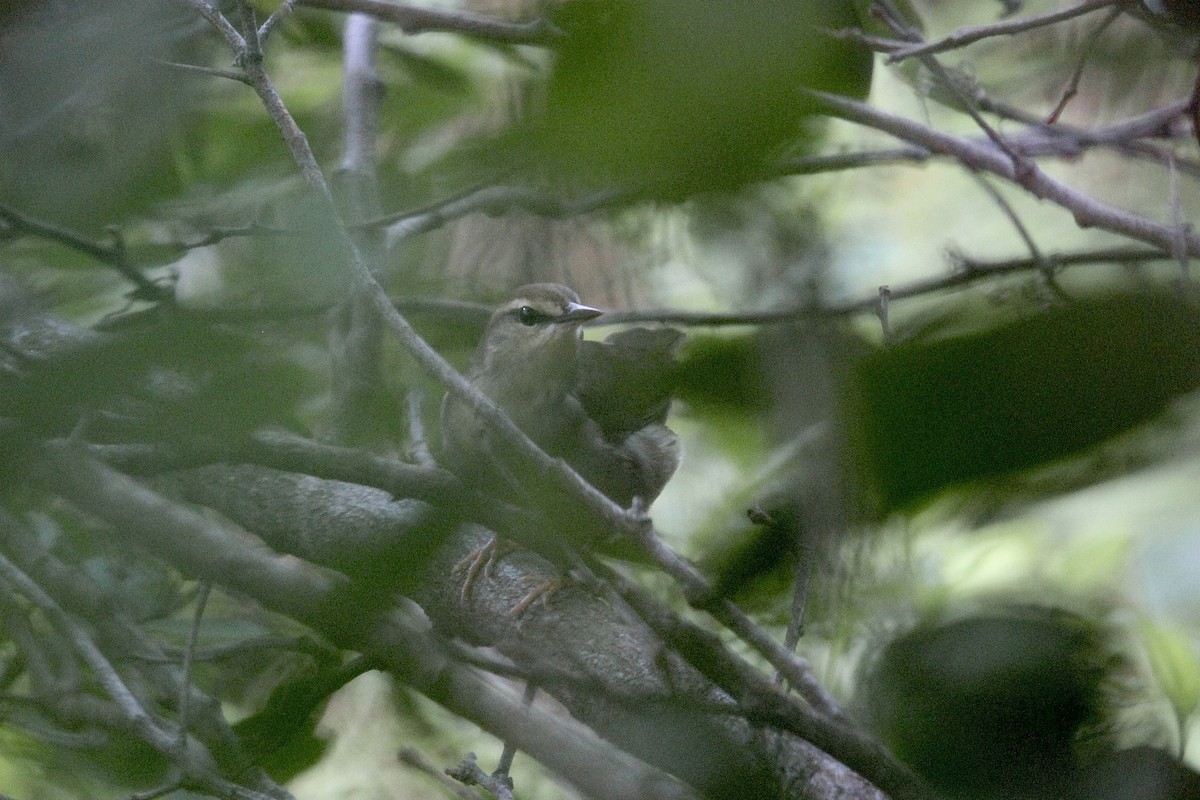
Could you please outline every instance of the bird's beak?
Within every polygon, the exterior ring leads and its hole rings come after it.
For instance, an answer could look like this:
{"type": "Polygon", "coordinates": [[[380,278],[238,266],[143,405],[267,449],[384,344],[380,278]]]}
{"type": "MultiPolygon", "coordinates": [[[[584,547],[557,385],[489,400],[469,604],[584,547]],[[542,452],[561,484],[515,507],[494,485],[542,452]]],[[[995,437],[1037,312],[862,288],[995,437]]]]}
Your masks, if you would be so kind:
{"type": "Polygon", "coordinates": [[[603,310],[573,302],[569,302],[566,307],[566,311],[559,319],[559,321],[566,322],[583,322],[597,317],[603,314],[603,310]]]}

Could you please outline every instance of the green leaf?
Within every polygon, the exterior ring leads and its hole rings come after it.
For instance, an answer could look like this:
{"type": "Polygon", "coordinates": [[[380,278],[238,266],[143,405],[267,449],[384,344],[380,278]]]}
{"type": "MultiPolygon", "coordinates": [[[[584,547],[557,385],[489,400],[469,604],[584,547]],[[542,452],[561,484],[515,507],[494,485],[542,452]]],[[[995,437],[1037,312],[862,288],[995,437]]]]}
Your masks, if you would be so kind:
{"type": "Polygon", "coordinates": [[[1200,702],[1200,664],[1193,637],[1181,630],[1165,622],[1145,620],[1140,626],[1141,636],[1152,673],[1166,698],[1171,704],[1177,719],[1181,720],[1195,712],[1200,702]]]}
{"type": "Polygon", "coordinates": [[[1075,455],[1162,412],[1172,399],[1200,386],[1200,314],[1177,293],[1105,293],[968,331],[912,339],[865,357],[854,367],[843,395],[855,457],[867,480],[874,483],[886,508],[910,507],[949,487],[1003,477],[1075,455]]]}
{"type": "Polygon", "coordinates": [[[870,86],[873,57],[863,45],[830,33],[857,24],[850,0],[810,0],[804,3],[752,0],[738,4],[736,13],[712,0],[586,0],[563,5],[556,24],[569,34],[558,51],[548,90],[544,116],[536,123],[542,146],[555,173],[598,182],[614,179],[644,187],[652,196],[678,200],[700,192],[727,190],[760,178],[772,159],[810,138],[813,106],[802,90],[807,89],[864,97],[870,86]]]}

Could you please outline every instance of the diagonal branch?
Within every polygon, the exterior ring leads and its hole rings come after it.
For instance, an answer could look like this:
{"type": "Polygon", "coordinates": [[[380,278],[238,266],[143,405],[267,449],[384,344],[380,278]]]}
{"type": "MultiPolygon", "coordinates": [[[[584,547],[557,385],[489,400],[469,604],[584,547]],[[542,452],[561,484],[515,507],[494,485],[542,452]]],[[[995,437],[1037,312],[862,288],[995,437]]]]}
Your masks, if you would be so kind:
{"type": "Polygon", "coordinates": [[[1175,228],[1105,204],[1051,177],[1032,162],[1025,161],[1019,170],[1008,155],[993,146],[944,133],[926,125],[877,109],[867,104],[838,95],[821,92],[808,92],[822,104],[830,115],[890,134],[902,140],[925,148],[935,154],[953,157],[969,169],[991,173],[1017,184],[1039,199],[1049,200],[1070,211],[1079,227],[1104,229],[1172,252],[1180,240],[1191,255],[1200,255],[1200,236],[1190,232],[1181,237],[1175,228]]]}
{"type": "Polygon", "coordinates": [[[246,533],[176,503],[92,459],[74,446],[50,444],[31,456],[30,480],[109,524],[131,543],[146,548],[187,574],[210,579],[309,626],[339,646],[361,651],[448,710],[516,743],[523,750],[555,772],[567,777],[589,797],[617,800],[651,797],[686,800],[695,796],[682,784],[598,739],[579,724],[522,703],[519,697],[497,687],[487,676],[448,657],[442,644],[430,633],[428,622],[402,609],[367,613],[360,602],[348,602],[342,594],[345,578],[292,556],[282,556],[249,539],[246,533]]]}
{"type": "Polygon", "coordinates": [[[1084,0],[1074,6],[1024,18],[978,26],[964,27],[941,39],[928,42],[904,44],[895,48],[887,58],[887,63],[896,63],[909,58],[952,50],[988,38],[1013,35],[1056,24],[1107,7],[1119,5],[1120,0],[1084,0]]]}
{"type": "Polygon", "coordinates": [[[135,286],[134,295],[139,299],[165,301],[171,299],[171,293],[150,280],[128,261],[123,246],[104,246],[75,231],[31,217],[11,207],[0,204],[0,219],[11,233],[35,236],[62,244],[85,254],[113,268],[135,286]]]}

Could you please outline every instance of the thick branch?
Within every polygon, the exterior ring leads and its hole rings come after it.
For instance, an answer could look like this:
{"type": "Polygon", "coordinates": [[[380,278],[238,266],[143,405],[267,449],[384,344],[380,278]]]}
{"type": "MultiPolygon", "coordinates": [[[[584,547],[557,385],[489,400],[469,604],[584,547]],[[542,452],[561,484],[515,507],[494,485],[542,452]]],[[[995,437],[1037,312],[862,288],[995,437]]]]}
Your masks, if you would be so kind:
{"type": "Polygon", "coordinates": [[[361,607],[341,600],[344,579],[293,557],[277,555],[235,530],[176,504],[80,453],[73,446],[48,446],[36,456],[29,475],[44,488],[60,494],[79,508],[111,524],[127,540],[163,558],[189,574],[214,581],[310,625],[339,645],[367,652],[409,684],[457,714],[512,742],[548,767],[569,779],[590,797],[624,800],[646,797],[687,798],[692,796],[683,786],[598,740],[574,723],[524,705],[516,695],[499,689],[478,671],[450,661],[422,623],[398,610],[364,618],[361,607]]]}

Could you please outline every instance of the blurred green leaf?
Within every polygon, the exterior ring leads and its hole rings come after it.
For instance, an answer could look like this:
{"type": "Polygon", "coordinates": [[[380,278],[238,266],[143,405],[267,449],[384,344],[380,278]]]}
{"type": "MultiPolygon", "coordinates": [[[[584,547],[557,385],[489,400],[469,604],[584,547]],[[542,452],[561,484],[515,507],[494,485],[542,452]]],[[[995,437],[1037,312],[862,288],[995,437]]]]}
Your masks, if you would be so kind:
{"type": "Polygon", "coordinates": [[[1170,703],[1176,718],[1180,723],[1200,706],[1200,664],[1194,639],[1191,635],[1164,622],[1146,619],[1139,626],[1142,641],[1153,674],[1160,688],[1170,703]]]}
{"type": "Polygon", "coordinates": [[[877,658],[863,687],[874,726],[891,748],[941,792],[952,798],[1061,798],[1074,775],[1076,735],[1086,723],[1095,723],[1103,714],[1102,684],[1107,660],[1104,635],[1092,621],[1057,609],[1031,606],[997,608],[957,619],[929,621],[892,640],[877,658]]]}
{"type": "Polygon", "coordinates": [[[759,178],[771,159],[803,142],[813,109],[801,90],[807,88],[861,97],[869,90],[873,60],[867,48],[829,33],[857,24],[851,0],[812,0],[802,3],[779,0],[752,0],[734,5],[706,0],[584,0],[561,5],[554,22],[568,34],[558,49],[542,117],[534,125],[552,174],[572,183],[617,182],[644,188],[653,196],[676,201],[698,192],[728,190],[759,178]]]}
{"type": "Polygon", "coordinates": [[[693,334],[684,342],[675,370],[674,387],[676,396],[686,404],[689,410],[702,413],[760,413],[769,409],[770,393],[763,372],[763,360],[758,338],[751,334],[729,336],[693,334]]]}
{"type": "Polygon", "coordinates": [[[1001,476],[1068,457],[1149,419],[1176,397],[1200,386],[1200,312],[1177,293],[1104,294],[1034,312],[1030,317],[997,323],[977,331],[912,340],[876,352],[854,366],[844,397],[854,456],[864,478],[876,488],[885,509],[910,506],[948,487],[1001,476]]]}
{"type": "Polygon", "coordinates": [[[0,180],[0,200],[39,217],[98,233],[105,225],[144,211],[153,202],[181,190],[170,160],[163,157],[196,96],[198,76],[167,66],[163,62],[203,62],[208,45],[188,23],[190,13],[182,7],[138,0],[125,3],[74,2],[30,4],[6,22],[0,57],[0,180]]]}

